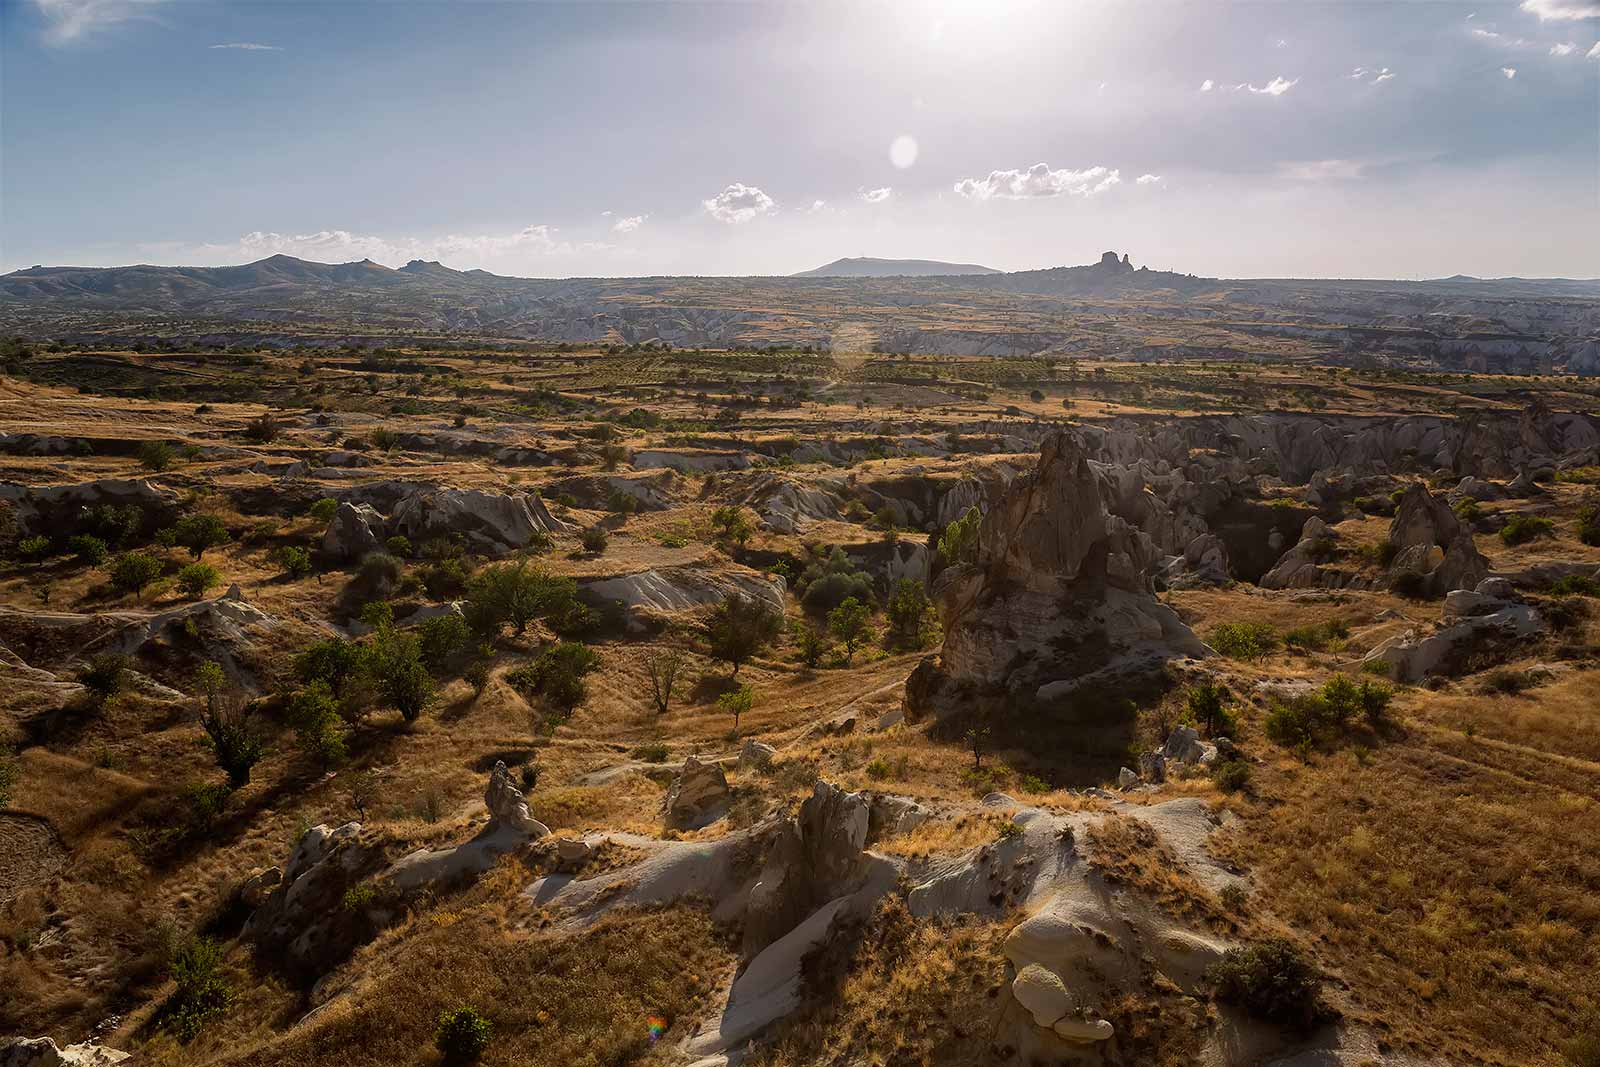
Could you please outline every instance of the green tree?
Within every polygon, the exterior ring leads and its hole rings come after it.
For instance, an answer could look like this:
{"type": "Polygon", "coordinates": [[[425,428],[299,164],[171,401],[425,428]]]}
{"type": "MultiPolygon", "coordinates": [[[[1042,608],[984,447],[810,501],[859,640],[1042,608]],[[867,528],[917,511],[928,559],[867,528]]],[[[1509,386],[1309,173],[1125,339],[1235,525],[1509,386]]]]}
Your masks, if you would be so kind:
{"type": "Polygon", "coordinates": [[[713,657],[730,663],[733,675],[737,676],[740,666],[756,654],[776,641],[782,629],[782,614],[763,602],[739,593],[730,593],[714,610],[707,623],[706,634],[713,657]]]}
{"type": "Polygon", "coordinates": [[[530,703],[535,695],[541,696],[553,707],[568,713],[587,697],[587,686],[585,677],[600,666],[600,656],[582,642],[564,641],[544,647],[531,662],[505,675],[506,681],[530,703]]]}
{"type": "Polygon", "coordinates": [[[754,527],[743,507],[736,505],[727,505],[716,508],[711,517],[714,533],[717,540],[736,544],[742,547],[754,533],[754,527]]]}
{"type": "Polygon", "coordinates": [[[1202,683],[1189,688],[1186,695],[1187,710],[1194,721],[1204,732],[1207,737],[1214,737],[1235,732],[1235,720],[1226,707],[1227,690],[1217,683],[1202,683]]]}
{"type": "Polygon", "coordinates": [[[206,591],[220,583],[220,574],[214,566],[201,562],[193,562],[180,569],[177,575],[178,586],[186,596],[195,599],[202,597],[206,591]]]}
{"type": "Polygon", "coordinates": [[[939,539],[938,552],[947,565],[975,562],[977,558],[978,538],[982,517],[976,507],[971,507],[958,519],[950,524],[939,539]]]}
{"type": "Polygon", "coordinates": [[[163,561],[157,556],[144,552],[132,551],[119,556],[111,563],[110,576],[113,586],[120,591],[133,593],[137,600],[144,589],[161,575],[164,568],[163,561]]]}
{"type": "Polygon", "coordinates": [[[325,767],[341,763],[346,757],[346,728],[332,690],[326,682],[317,679],[297,692],[288,702],[285,719],[296,731],[302,747],[325,767]]]}
{"type": "Polygon", "coordinates": [[[422,660],[420,642],[416,635],[397,630],[392,625],[383,624],[374,633],[367,664],[380,700],[400,712],[405,723],[415,722],[433,699],[435,692],[434,680],[422,660]]]}
{"type": "Polygon", "coordinates": [[[887,611],[891,632],[897,641],[905,647],[920,648],[926,643],[933,608],[923,583],[914,578],[902,578],[897,583],[889,601],[887,611]]]}
{"type": "Polygon", "coordinates": [[[308,515],[319,522],[326,523],[332,520],[338,508],[338,501],[330,497],[324,497],[313,503],[308,510],[308,515]]]}
{"type": "Polygon", "coordinates": [[[517,635],[524,633],[531,622],[542,617],[563,618],[571,613],[576,605],[576,583],[571,579],[552,576],[530,560],[520,559],[483,568],[468,583],[466,617],[473,629],[483,637],[493,637],[508,623],[517,635]]]}
{"type": "Polygon", "coordinates": [[[139,446],[138,457],[142,467],[153,472],[162,472],[170,467],[174,458],[174,450],[168,442],[160,440],[146,440],[139,446]]]}
{"type": "Polygon", "coordinates": [[[735,688],[721,694],[716,701],[719,710],[732,715],[734,720],[734,732],[738,731],[741,714],[750,710],[754,702],[754,691],[749,684],[740,684],[735,688]]]}
{"type": "Polygon", "coordinates": [[[98,567],[104,564],[109,557],[109,550],[105,541],[98,537],[86,534],[80,534],[69,539],[68,547],[74,554],[78,562],[88,566],[98,567]]]}
{"type": "Polygon", "coordinates": [[[93,697],[102,703],[122,692],[127,687],[132,661],[128,655],[112,652],[103,652],[92,655],[80,675],[79,680],[93,697]]]}
{"type": "Polygon", "coordinates": [[[293,545],[283,545],[275,549],[272,554],[273,561],[286,576],[297,579],[309,574],[312,569],[312,561],[310,553],[305,547],[293,545]]]}
{"type": "Polygon", "coordinates": [[[203,513],[185,516],[174,525],[172,535],[174,544],[187,548],[196,560],[200,559],[206,549],[225,543],[231,539],[224,522],[216,515],[203,513]]]}
{"type": "Polygon", "coordinates": [[[791,637],[795,644],[801,661],[806,667],[814,669],[818,667],[831,646],[825,633],[808,622],[796,619],[791,628],[791,637]]]}
{"type": "Polygon", "coordinates": [[[828,616],[829,630],[844,646],[846,664],[852,662],[854,652],[871,638],[870,620],[870,608],[852,596],[831,611],[828,616]]]}

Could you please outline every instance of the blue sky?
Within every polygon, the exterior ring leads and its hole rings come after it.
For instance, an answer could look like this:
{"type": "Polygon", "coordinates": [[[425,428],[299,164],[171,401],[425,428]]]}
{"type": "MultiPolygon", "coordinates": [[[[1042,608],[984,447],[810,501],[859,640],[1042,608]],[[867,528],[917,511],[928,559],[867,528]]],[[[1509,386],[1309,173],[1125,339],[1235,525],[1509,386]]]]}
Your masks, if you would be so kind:
{"type": "Polygon", "coordinates": [[[1017,269],[1092,261],[1104,248],[1130,252],[1135,263],[1219,276],[1600,275],[1600,0],[1210,3],[1125,0],[948,0],[842,3],[223,2],[219,0],[0,0],[0,271],[36,264],[234,263],[283,252],[331,262],[368,257],[396,266],[414,257],[526,276],[790,273],[845,255],[939,258],[1017,269]]]}

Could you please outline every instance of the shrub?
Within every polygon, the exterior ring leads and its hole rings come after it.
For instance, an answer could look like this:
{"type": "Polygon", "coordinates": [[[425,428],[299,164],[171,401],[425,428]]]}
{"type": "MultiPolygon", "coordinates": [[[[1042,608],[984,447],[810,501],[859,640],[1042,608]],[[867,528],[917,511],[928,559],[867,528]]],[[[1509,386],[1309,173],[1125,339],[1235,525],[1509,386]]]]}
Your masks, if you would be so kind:
{"type": "Polygon", "coordinates": [[[332,520],[338,509],[338,501],[330,497],[324,497],[313,503],[308,510],[307,514],[312,518],[322,523],[326,523],[332,520]]]}
{"type": "Polygon", "coordinates": [[[743,546],[754,533],[754,528],[744,508],[737,505],[727,505],[717,508],[713,513],[711,519],[715,537],[720,541],[731,542],[743,546]]]}
{"type": "Polygon", "coordinates": [[[529,663],[506,675],[506,681],[527,700],[538,694],[556,708],[568,713],[588,696],[585,676],[600,666],[600,656],[581,642],[564,641],[546,647],[529,663]]]}
{"type": "Polygon", "coordinates": [[[225,543],[231,539],[226,527],[219,517],[209,514],[194,514],[180,519],[172,529],[172,543],[189,549],[195,559],[200,559],[206,549],[225,543]]]}
{"type": "Polygon", "coordinates": [[[459,652],[467,646],[471,638],[471,630],[462,616],[454,612],[449,612],[425,620],[419,628],[421,654],[424,661],[435,668],[440,668],[459,652]]]}
{"type": "Polygon", "coordinates": [[[247,424],[244,433],[246,438],[254,443],[265,444],[270,443],[278,437],[280,430],[279,425],[270,413],[265,413],[247,424]]]}
{"type": "Polygon", "coordinates": [[[1227,793],[1242,791],[1248,787],[1252,771],[1250,764],[1241,759],[1233,759],[1214,763],[1212,770],[1212,778],[1218,788],[1227,793]]]}
{"type": "Polygon", "coordinates": [[[447,1064],[465,1064],[475,1062],[489,1046],[492,1035],[492,1023],[473,1008],[464,1006],[441,1013],[435,1033],[435,1044],[447,1064]]]}
{"type": "Polygon", "coordinates": [[[323,680],[315,680],[294,695],[287,707],[286,720],[296,731],[302,747],[326,767],[342,762],[346,756],[346,729],[331,687],[323,680]]]}
{"type": "Polygon", "coordinates": [[[197,682],[205,696],[206,705],[199,719],[214,753],[217,765],[227,776],[230,787],[236,789],[248,784],[252,767],[265,755],[266,743],[253,729],[248,708],[239,704],[234,695],[228,692],[226,678],[220,666],[214,663],[206,663],[197,671],[197,682]]]}
{"type": "Polygon", "coordinates": [[[120,653],[102,652],[91,656],[78,679],[95,699],[104,702],[122,692],[128,684],[128,675],[133,662],[131,658],[120,653]]]}
{"type": "Polygon", "coordinates": [[[1600,546],[1600,505],[1595,505],[1580,513],[1578,520],[1578,535],[1583,544],[1593,546],[1600,546]]]}
{"type": "Polygon", "coordinates": [[[1219,1000],[1241,1006],[1251,1015],[1274,1023],[1308,1029],[1324,1018],[1327,1013],[1320,999],[1320,979],[1311,963],[1292,942],[1276,937],[1253,946],[1230,950],[1206,971],[1219,1000]]]}
{"type": "Polygon", "coordinates": [[[578,606],[575,581],[550,575],[526,559],[512,561],[483,568],[469,583],[467,593],[466,618],[472,629],[482,637],[492,638],[508,623],[519,636],[537,618],[565,619],[573,614],[578,606]]]}
{"type": "Polygon", "coordinates": [[[764,602],[732,592],[715,608],[707,623],[706,634],[712,655],[730,664],[734,677],[744,662],[776,641],[782,629],[782,615],[764,602]]]}
{"type": "Polygon", "coordinates": [[[1498,535],[1506,546],[1518,546],[1536,539],[1554,537],[1555,525],[1551,519],[1539,516],[1517,515],[1511,517],[1501,529],[1498,535]]]}
{"type": "Polygon", "coordinates": [[[817,668],[832,645],[823,631],[808,623],[798,620],[791,626],[791,633],[801,661],[808,668],[817,668]]]}
{"type": "Polygon", "coordinates": [[[50,552],[52,545],[50,539],[42,535],[36,535],[20,539],[16,545],[16,551],[19,558],[31,561],[35,561],[45,558],[50,552]]]}
{"type": "Polygon", "coordinates": [[[934,612],[923,582],[912,578],[903,578],[897,583],[888,603],[887,613],[891,632],[899,643],[908,648],[921,648],[926,642],[934,612]]]}
{"type": "Polygon", "coordinates": [[[343,697],[347,688],[365,669],[366,649],[355,642],[340,638],[331,638],[308,647],[294,659],[295,672],[302,681],[308,683],[320,681],[326,683],[335,697],[343,697]]]}
{"type": "Polygon", "coordinates": [[[383,552],[373,552],[364,557],[358,567],[355,580],[373,596],[380,597],[389,595],[399,586],[403,573],[403,564],[393,556],[383,552]]]}
{"type": "Polygon", "coordinates": [[[609,471],[617,469],[620,464],[628,462],[630,457],[628,449],[622,444],[613,442],[602,445],[600,452],[601,461],[604,469],[609,471]]]}
{"type": "Polygon", "coordinates": [[[939,539],[938,550],[940,557],[949,565],[975,562],[977,555],[979,529],[981,525],[981,515],[976,507],[970,507],[963,516],[950,524],[939,539]]]}
{"type": "Polygon", "coordinates": [[[211,1019],[226,1009],[233,996],[222,970],[225,949],[218,943],[206,937],[188,936],[179,940],[169,951],[168,968],[177,988],[163,1007],[163,1024],[179,1042],[186,1043],[194,1039],[211,1019]]]}
{"type": "Polygon", "coordinates": [[[309,550],[301,546],[286,545],[277,547],[272,554],[273,561],[285,575],[293,579],[304,577],[311,572],[313,564],[309,550]]]}
{"type": "Polygon", "coordinates": [[[850,663],[857,648],[871,639],[872,632],[869,624],[870,608],[851,596],[828,613],[829,632],[844,645],[846,664],[850,663]]]}
{"type": "Polygon", "coordinates": [[[658,715],[668,713],[677,682],[685,661],[682,652],[674,648],[650,652],[645,658],[645,667],[651,690],[652,703],[658,715]]]}
{"type": "Polygon", "coordinates": [[[669,755],[667,745],[660,743],[652,743],[638,746],[630,751],[630,758],[648,763],[664,763],[669,755]]]}
{"type": "Polygon", "coordinates": [[[220,574],[214,566],[201,562],[193,562],[180,569],[177,575],[177,582],[180,589],[185,595],[193,599],[197,599],[203,596],[207,590],[219,584],[221,580],[220,574]]]}
{"type": "Polygon", "coordinates": [[[1189,715],[1208,737],[1227,736],[1237,732],[1237,722],[1226,707],[1228,692],[1223,686],[1213,683],[1202,683],[1189,688],[1186,695],[1186,705],[1189,715]]]}
{"type": "Polygon", "coordinates": [[[1338,644],[1349,637],[1349,625],[1340,619],[1324,623],[1308,625],[1289,630],[1283,636],[1283,642],[1286,648],[1299,652],[1321,651],[1338,644]]]}
{"type": "Polygon", "coordinates": [[[90,566],[101,566],[109,557],[109,548],[103,539],[92,535],[83,534],[74,536],[68,540],[68,547],[74,554],[78,562],[90,566]]]}
{"type": "Polygon", "coordinates": [[[603,526],[595,525],[584,530],[580,538],[584,551],[594,554],[602,554],[607,550],[609,543],[609,534],[603,526]]]}
{"type": "Polygon", "coordinates": [[[141,465],[146,469],[153,472],[166,471],[171,465],[174,458],[174,450],[168,442],[159,440],[146,440],[139,446],[137,454],[141,465]]]}
{"type": "Polygon", "coordinates": [[[801,574],[797,582],[803,607],[812,615],[825,615],[845,600],[853,597],[864,604],[873,600],[873,587],[870,577],[856,569],[842,549],[835,547],[826,557],[811,564],[801,574]]]}
{"type": "Polygon", "coordinates": [[[1209,643],[1222,655],[1236,659],[1261,659],[1272,651],[1278,644],[1277,636],[1271,627],[1261,623],[1226,623],[1214,628],[1209,637],[1209,643]]]}
{"type": "Polygon", "coordinates": [[[394,535],[385,540],[385,550],[390,554],[401,559],[411,557],[413,553],[411,542],[403,535],[394,535]]]}
{"type": "Polygon", "coordinates": [[[475,698],[481,696],[490,681],[492,668],[492,659],[488,656],[481,656],[471,661],[462,672],[462,678],[472,687],[475,698]]]}
{"type": "Polygon", "coordinates": [[[421,644],[415,635],[398,631],[387,623],[377,628],[365,661],[368,672],[381,701],[399,711],[405,723],[415,722],[433,699],[435,691],[434,680],[422,661],[421,644]]]}
{"type": "Polygon", "coordinates": [[[1592,597],[1600,596],[1600,581],[1581,575],[1566,575],[1552,583],[1549,590],[1551,594],[1559,596],[1567,596],[1574,595],[1592,597]]]}

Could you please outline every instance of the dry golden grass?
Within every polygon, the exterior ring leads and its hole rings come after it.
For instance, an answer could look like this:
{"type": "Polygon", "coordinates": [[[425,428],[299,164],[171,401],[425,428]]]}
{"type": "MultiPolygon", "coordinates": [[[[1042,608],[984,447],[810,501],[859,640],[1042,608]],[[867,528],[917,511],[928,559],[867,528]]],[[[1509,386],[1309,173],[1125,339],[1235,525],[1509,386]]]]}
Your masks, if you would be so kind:
{"type": "Polygon", "coordinates": [[[1214,894],[1200,883],[1176,854],[1147,823],[1131,816],[1110,814],[1090,825],[1087,836],[1092,846],[1089,863],[1107,879],[1143,893],[1157,905],[1176,917],[1205,922],[1221,929],[1231,929],[1233,924],[1218,903],[1214,894]]]}

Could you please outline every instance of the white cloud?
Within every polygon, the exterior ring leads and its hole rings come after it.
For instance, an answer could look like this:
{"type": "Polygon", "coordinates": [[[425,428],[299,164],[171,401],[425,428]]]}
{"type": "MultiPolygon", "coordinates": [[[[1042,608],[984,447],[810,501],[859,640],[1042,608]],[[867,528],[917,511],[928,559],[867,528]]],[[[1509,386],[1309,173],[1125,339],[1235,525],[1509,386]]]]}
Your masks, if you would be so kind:
{"type": "Polygon", "coordinates": [[[147,15],[164,0],[34,0],[35,5],[46,24],[45,38],[48,43],[55,45],[69,44],[95,32],[147,15]]]}
{"type": "Polygon", "coordinates": [[[221,43],[207,46],[211,49],[255,51],[282,51],[283,49],[279,46],[250,42],[237,42],[235,43],[221,43]]]}
{"type": "Polygon", "coordinates": [[[1292,180],[1308,181],[1350,180],[1362,177],[1366,164],[1360,161],[1341,159],[1322,160],[1281,163],[1279,170],[1281,175],[1292,180]]]}
{"type": "Polygon", "coordinates": [[[630,233],[640,228],[649,216],[645,214],[635,216],[623,217],[615,222],[612,227],[613,232],[624,233],[630,233]]]}
{"type": "Polygon", "coordinates": [[[1600,42],[1597,42],[1587,53],[1585,58],[1590,59],[1600,59],[1600,42]]]}
{"type": "Polygon", "coordinates": [[[703,207],[714,219],[729,224],[739,224],[748,222],[760,216],[772,213],[777,206],[774,200],[759,188],[736,182],[731,184],[713,198],[703,201],[703,207]]]}
{"type": "Polygon", "coordinates": [[[1211,92],[1215,87],[1215,82],[1211,79],[1208,78],[1203,81],[1199,91],[1204,92],[1211,92]]]}
{"type": "Polygon", "coordinates": [[[1522,0],[1521,10],[1536,15],[1541,21],[1550,20],[1575,20],[1600,18],[1600,0],[1522,0]]]}
{"type": "Polygon", "coordinates": [[[1474,28],[1470,31],[1473,36],[1487,40],[1498,39],[1501,35],[1497,32],[1481,28],[1474,28]]]}
{"type": "Polygon", "coordinates": [[[1517,74],[1517,68],[1507,66],[1500,69],[1505,78],[1509,80],[1515,78],[1517,74]]]}
{"type": "Polygon", "coordinates": [[[871,204],[881,203],[889,199],[892,195],[892,187],[879,187],[881,188],[859,190],[860,199],[871,204]]]}
{"type": "Polygon", "coordinates": [[[1091,196],[1106,190],[1120,182],[1120,171],[1097,165],[1083,170],[1051,169],[1047,164],[1039,163],[1026,170],[995,170],[983,179],[967,178],[954,183],[954,192],[973,200],[1042,198],[1066,195],[1091,196]]]}
{"type": "Polygon", "coordinates": [[[813,213],[821,211],[826,207],[826,202],[821,199],[815,199],[808,210],[813,213]]]}
{"type": "Polygon", "coordinates": [[[1242,87],[1252,93],[1279,96],[1289,91],[1300,79],[1287,80],[1280,75],[1271,80],[1267,85],[1259,88],[1252,84],[1245,83],[1242,87]]]}
{"type": "Polygon", "coordinates": [[[1160,183],[1162,179],[1160,175],[1147,173],[1139,176],[1136,180],[1136,184],[1141,185],[1148,185],[1160,183]]]}
{"type": "MultiPolygon", "coordinates": [[[[367,258],[396,267],[412,259],[451,260],[464,267],[476,267],[484,260],[509,255],[560,255],[606,248],[602,243],[572,243],[557,238],[555,228],[544,225],[532,225],[507,234],[449,235],[437,238],[402,237],[393,239],[341,230],[324,230],[309,234],[289,235],[258,230],[245,235],[237,242],[237,253],[250,260],[280,254],[327,262],[345,262],[367,258]]],[[[213,252],[232,252],[227,246],[210,246],[213,252]]]]}
{"type": "Polygon", "coordinates": [[[1376,69],[1358,67],[1348,76],[1352,79],[1365,81],[1374,85],[1390,80],[1395,76],[1388,67],[1376,69]]]}
{"type": "Polygon", "coordinates": [[[1577,45],[1569,42],[1567,43],[1559,43],[1550,47],[1549,54],[1553,56],[1565,56],[1570,55],[1577,51],[1577,45]]]}

